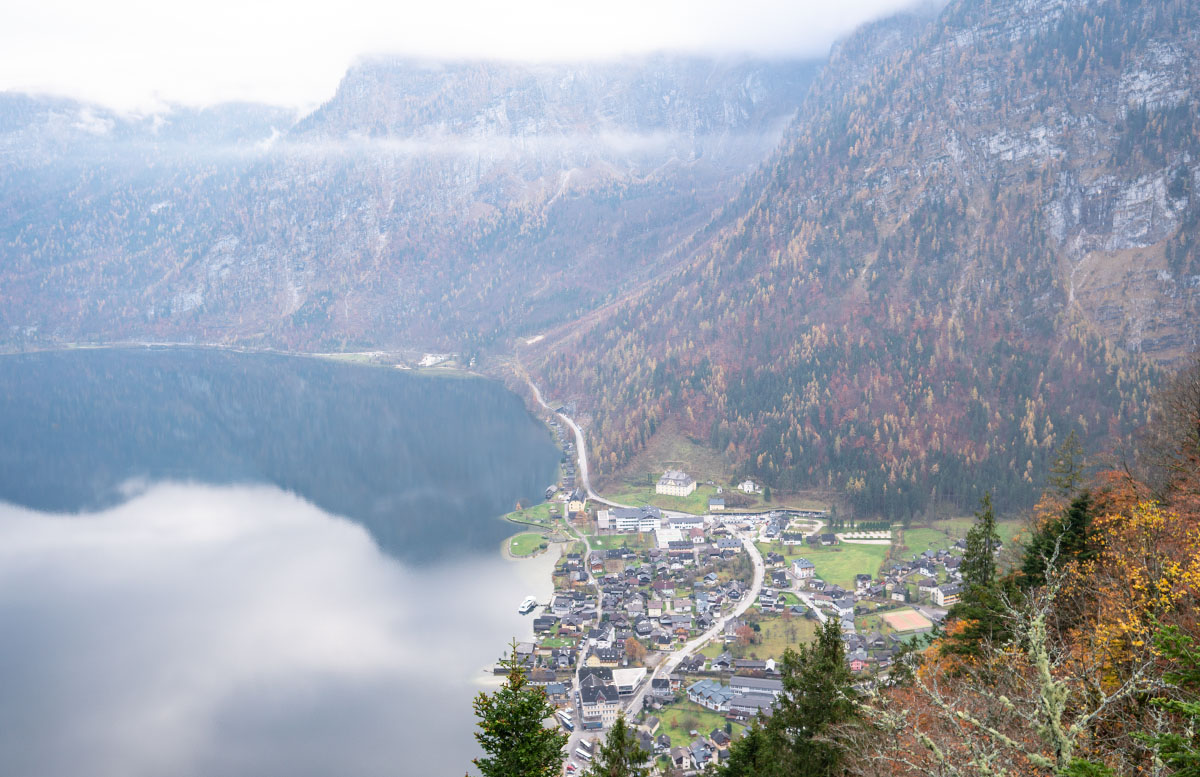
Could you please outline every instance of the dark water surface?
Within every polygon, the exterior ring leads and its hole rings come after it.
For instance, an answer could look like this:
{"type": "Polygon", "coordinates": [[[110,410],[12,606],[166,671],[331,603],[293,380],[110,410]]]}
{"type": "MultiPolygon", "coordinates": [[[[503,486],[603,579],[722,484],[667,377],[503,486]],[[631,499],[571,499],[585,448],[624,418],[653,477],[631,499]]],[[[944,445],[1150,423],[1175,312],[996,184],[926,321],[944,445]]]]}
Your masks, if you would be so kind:
{"type": "Polygon", "coordinates": [[[557,455],[546,433],[512,394],[484,380],[421,377],[396,371],[285,357],[182,350],[130,351],[105,350],[0,357],[0,622],[0,775],[462,775],[475,751],[470,699],[478,690],[479,668],[494,659],[511,637],[527,638],[530,623],[514,611],[525,594],[548,595],[550,556],[516,564],[498,558],[498,544],[513,528],[495,519],[518,499],[534,499],[553,478],[557,455]]]}
{"type": "Polygon", "coordinates": [[[555,478],[557,455],[547,432],[527,412],[519,399],[496,383],[477,379],[421,376],[397,370],[278,355],[249,355],[211,350],[147,349],[74,351],[0,357],[0,500],[40,510],[73,512],[114,506],[146,484],[168,480],[220,484],[270,484],[297,494],[326,511],[351,518],[365,527],[384,550],[404,561],[419,563],[466,550],[491,552],[513,528],[494,519],[512,509],[516,501],[536,499],[555,478]]]}

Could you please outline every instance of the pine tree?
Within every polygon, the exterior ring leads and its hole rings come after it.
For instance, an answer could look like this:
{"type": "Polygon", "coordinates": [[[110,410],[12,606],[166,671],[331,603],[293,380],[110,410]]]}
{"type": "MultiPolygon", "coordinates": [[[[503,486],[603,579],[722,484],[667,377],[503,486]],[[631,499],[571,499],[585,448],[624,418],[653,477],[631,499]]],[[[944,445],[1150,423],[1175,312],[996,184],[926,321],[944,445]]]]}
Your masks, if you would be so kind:
{"type": "Polygon", "coordinates": [[[995,557],[1000,545],[989,492],[983,497],[980,510],[975,514],[976,521],[966,537],[967,547],[961,564],[962,586],[959,602],[952,607],[948,615],[948,620],[957,624],[957,629],[948,631],[941,643],[941,652],[946,655],[977,656],[981,654],[984,642],[1003,641],[1006,636],[1003,601],[995,557]]]}
{"type": "Polygon", "coordinates": [[[729,750],[729,759],[716,771],[720,777],[766,777],[773,774],[776,768],[774,755],[778,749],[776,741],[759,720],[751,724],[744,736],[733,743],[729,750]]]}
{"type": "Polygon", "coordinates": [[[841,758],[841,750],[835,744],[824,739],[830,727],[854,718],[856,707],[853,679],[846,662],[840,623],[836,618],[829,618],[812,645],[801,646],[799,652],[787,651],[783,657],[782,677],[784,690],[778,707],[770,722],[787,742],[794,774],[798,777],[824,777],[837,773],[841,758]]]}
{"type": "Polygon", "coordinates": [[[634,730],[626,725],[623,714],[619,714],[617,719],[596,756],[589,773],[590,777],[649,777],[649,768],[645,765],[651,755],[640,746],[634,734],[634,730]]]}
{"type": "Polygon", "coordinates": [[[1062,497],[1070,497],[1075,493],[1083,479],[1083,451],[1075,431],[1071,430],[1057,451],[1051,464],[1048,482],[1062,497]]]}
{"type": "Polygon", "coordinates": [[[784,690],[771,717],[765,723],[753,725],[748,735],[731,746],[729,762],[718,772],[723,777],[828,777],[839,773],[843,752],[829,737],[831,727],[853,720],[857,713],[856,695],[852,687],[853,679],[846,664],[839,621],[830,618],[820,632],[815,643],[785,652],[781,668],[784,690]]]}
{"type": "Polygon", "coordinates": [[[986,493],[982,500],[980,510],[975,513],[975,524],[968,533],[966,539],[967,545],[960,568],[963,584],[966,589],[977,588],[983,589],[990,588],[995,584],[997,574],[996,569],[995,555],[1001,545],[996,528],[990,493],[986,493]]]}
{"type": "Polygon", "coordinates": [[[1092,501],[1089,492],[1083,490],[1058,517],[1053,518],[1037,529],[1026,546],[1021,567],[1021,584],[1028,588],[1046,585],[1046,565],[1053,561],[1055,567],[1060,569],[1071,562],[1085,561],[1095,556],[1095,550],[1092,546],[1093,532],[1092,528],[1093,512],[1092,501]]]}
{"type": "Polygon", "coordinates": [[[514,640],[509,658],[500,662],[509,671],[506,683],[492,695],[481,692],[473,702],[474,710],[479,719],[476,739],[488,755],[472,760],[484,777],[556,777],[561,774],[565,757],[562,750],[569,738],[557,728],[546,728],[542,722],[554,715],[554,709],[548,702],[544,689],[528,684],[525,671],[518,658],[514,640]]]}

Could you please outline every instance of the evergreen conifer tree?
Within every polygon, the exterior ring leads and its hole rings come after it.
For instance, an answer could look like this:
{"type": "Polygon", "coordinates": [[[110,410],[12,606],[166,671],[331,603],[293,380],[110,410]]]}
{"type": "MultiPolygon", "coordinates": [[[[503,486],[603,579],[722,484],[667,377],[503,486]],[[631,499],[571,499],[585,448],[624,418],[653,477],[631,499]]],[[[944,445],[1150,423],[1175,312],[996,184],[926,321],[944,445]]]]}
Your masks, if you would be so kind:
{"type": "Polygon", "coordinates": [[[949,620],[957,622],[958,628],[947,633],[941,643],[941,653],[950,655],[973,656],[981,655],[982,642],[1003,640],[1006,634],[1003,615],[1004,610],[995,556],[1000,546],[990,494],[984,494],[980,510],[975,513],[976,520],[966,537],[967,547],[961,564],[962,586],[959,602],[952,607],[949,613],[949,620]]]}
{"type": "Polygon", "coordinates": [[[632,728],[626,725],[623,713],[617,719],[597,754],[589,773],[590,777],[648,777],[649,771],[646,763],[650,756],[640,745],[632,728]]]}
{"type": "Polygon", "coordinates": [[[852,676],[847,665],[840,623],[836,618],[829,618],[811,645],[801,646],[798,652],[787,651],[783,658],[783,690],[778,707],[770,722],[779,732],[786,743],[792,765],[791,774],[801,777],[826,777],[837,773],[841,758],[840,748],[823,737],[832,725],[843,723],[854,717],[856,706],[852,676]]]}
{"type": "Polygon", "coordinates": [[[1001,545],[996,528],[990,493],[983,496],[980,510],[975,513],[975,524],[968,532],[966,539],[967,545],[960,568],[964,587],[968,590],[972,588],[986,589],[994,586],[997,577],[995,555],[1001,545]]]}
{"type": "Polygon", "coordinates": [[[472,703],[479,720],[475,737],[488,756],[472,760],[484,777],[556,777],[561,774],[565,757],[562,748],[569,738],[558,728],[547,728],[542,723],[556,712],[548,702],[544,689],[528,684],[525,671],[518,658],[514,640],[509,658],[501,660],[501,665],[508,669],[508,677],[503,686],[491,695],[481,692],[472,703]]]}
{"type": "Polygon", "coordinates": [[[1039,587],[1046,584],[1046,565],[1052,560],[1058,568],[1075,561],[1085,561],[1096,555],[1092,544],[1093,532],[1092,527],[1093,513],[1092,500],[1088,491],[1082,491],[1070,504],[1061,515],[1048,521],[1035,532],[1027,545],[1023,556],[1021,570],[1021,584],[1027,588],[1039,587]]]}
{"type": "Polygon", "coordinates": [[[815,643],[785,652],[781,668],[784,690],[771,716],[765,723],[755,724],[746,736],[731,746],[729,761],[718,773],[724,777],[830,777],[840,772],[843,751],[828,737],[831,727],[853,720],[857,713],[856,696],[852,686],[853,678],[847,666],[839,621],[831,618],[819,632],[815,643]]]}
{"type": "Polygon", "coordinates": [[[1075,431],[1071,430],[1057,450],[1051,464],[1048,482],[1062,497],[1070,497],[1076,492],[1083,480],[1083,450],[1075,431]]]}

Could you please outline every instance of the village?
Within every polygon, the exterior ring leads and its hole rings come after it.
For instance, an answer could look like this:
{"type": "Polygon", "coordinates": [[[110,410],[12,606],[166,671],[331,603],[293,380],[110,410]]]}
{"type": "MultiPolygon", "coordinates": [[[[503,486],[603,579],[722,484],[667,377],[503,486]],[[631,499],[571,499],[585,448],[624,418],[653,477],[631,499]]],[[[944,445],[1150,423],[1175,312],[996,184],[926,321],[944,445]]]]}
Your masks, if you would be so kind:
{"type": "Polygon", "coordinates": [[[843,526],[829,510],[781,508],[740,511],[727,508],[725,495],[762,493],[760,485],[744,480],[727,488],[708,482],[701,484],[681,470],[666,470],[654,485],[651,501],[688,505],[692,511],[648,505],[622,506],[577,487],[573,444],[553,415],[549,421],[564,452],[561,484],[549,491],[538,522],[562,550],[554,569],[554,593],[549,601],[531,605],[534,640],[517,644],[517,655],[532,682],[544,687],[561,726],[570,733],[568,773],[584,769],[605,731],[622,713],[661,772],[686,773],[726,759],[729,746],[757,715],[769,716],[783,688],[778,665],[785,650],[806,643],[829,618],[839,622],[848,668],[867,686],[884,680],[902,647],[930,632],[957,600],[966,525],[911,529],[843,526]]]}

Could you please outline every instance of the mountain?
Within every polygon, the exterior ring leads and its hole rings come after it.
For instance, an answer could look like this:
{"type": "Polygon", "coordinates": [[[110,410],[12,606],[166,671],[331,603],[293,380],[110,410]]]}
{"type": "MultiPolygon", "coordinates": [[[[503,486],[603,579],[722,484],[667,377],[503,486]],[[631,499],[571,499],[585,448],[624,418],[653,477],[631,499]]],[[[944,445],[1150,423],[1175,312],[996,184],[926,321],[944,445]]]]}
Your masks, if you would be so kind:
{"type": "Polygon", "coordinates": [[[661,56],[620,63],[560,65],[370,59],[352,68],[328,103],[304,117],[245,104],[132,119],[64,100],[0,94],[0,339],[9,350],[76,341],[147,339],[318,349],[405,347],[507,355],[519,337],[544,336],[521,352],[522,362],[557,399],[573,400],[587,421],[592,458],[602,478],[645,472],[638,453],[682,437],[714,451],[724,472],[754,476],[779,491],[819,491],[843,496],[855,515],[906,518],[933,510],[971,510],[988,489],[1001,510],[1030,504],[1055,449],[1072,430],[1096,453],[1127,444],[1146,416],[1144,399],[1160,373],[1196,350],[1200,336],[1200,126],[1196,61],[1200,61],[1200,7],[1189,0],[952,0],[938,11],[879,20],[837,44],[826,63],[762,62],[661,56]]]}
{"type": "Polygon", "coordinates": [[[732,470],[758,477],[778,490],[819,489],[844,494],[856,514],[906,518],[930,509],[971,510],[985,490],[993,490],[1002,509],[1031,504],[1055,448],[1072,429],[1096,452],[1116,444],[1144,419],[1144,398],[1157,373],[1196,349],[1200,337],[1198,244],[1200,153],[1196,62],[1200,60],[1200,6],[1176,0],[953,0],[933,19],[907,15],[869,25],[838,47],[816,81],[780,151],[754,175],[736,199],[740,211],[694,256],[629,298],[539,343],[535,361],[553,396],[574,398],[589,418],[590,451],[602,474],[614,475],[659,434],[686,435],[721,452],[732,470]]]}
{"type": "Polygon", "coordinates": [[[729,61],[660,56],[616,64],[535,65],[367,59],[350,70],[329,102],[301,119],[263,106],[225,106],[134,119],[71,101],[0,94],[0,314],[0,336],[11,348],[67,341],[137,339],[232,343],[311,349],[409,346],[473,351],[494,341],[578,316],[687,256],[680,243],[711,220],[747,175],[775,149],[815,73],[814,63],[729,61]]]}

